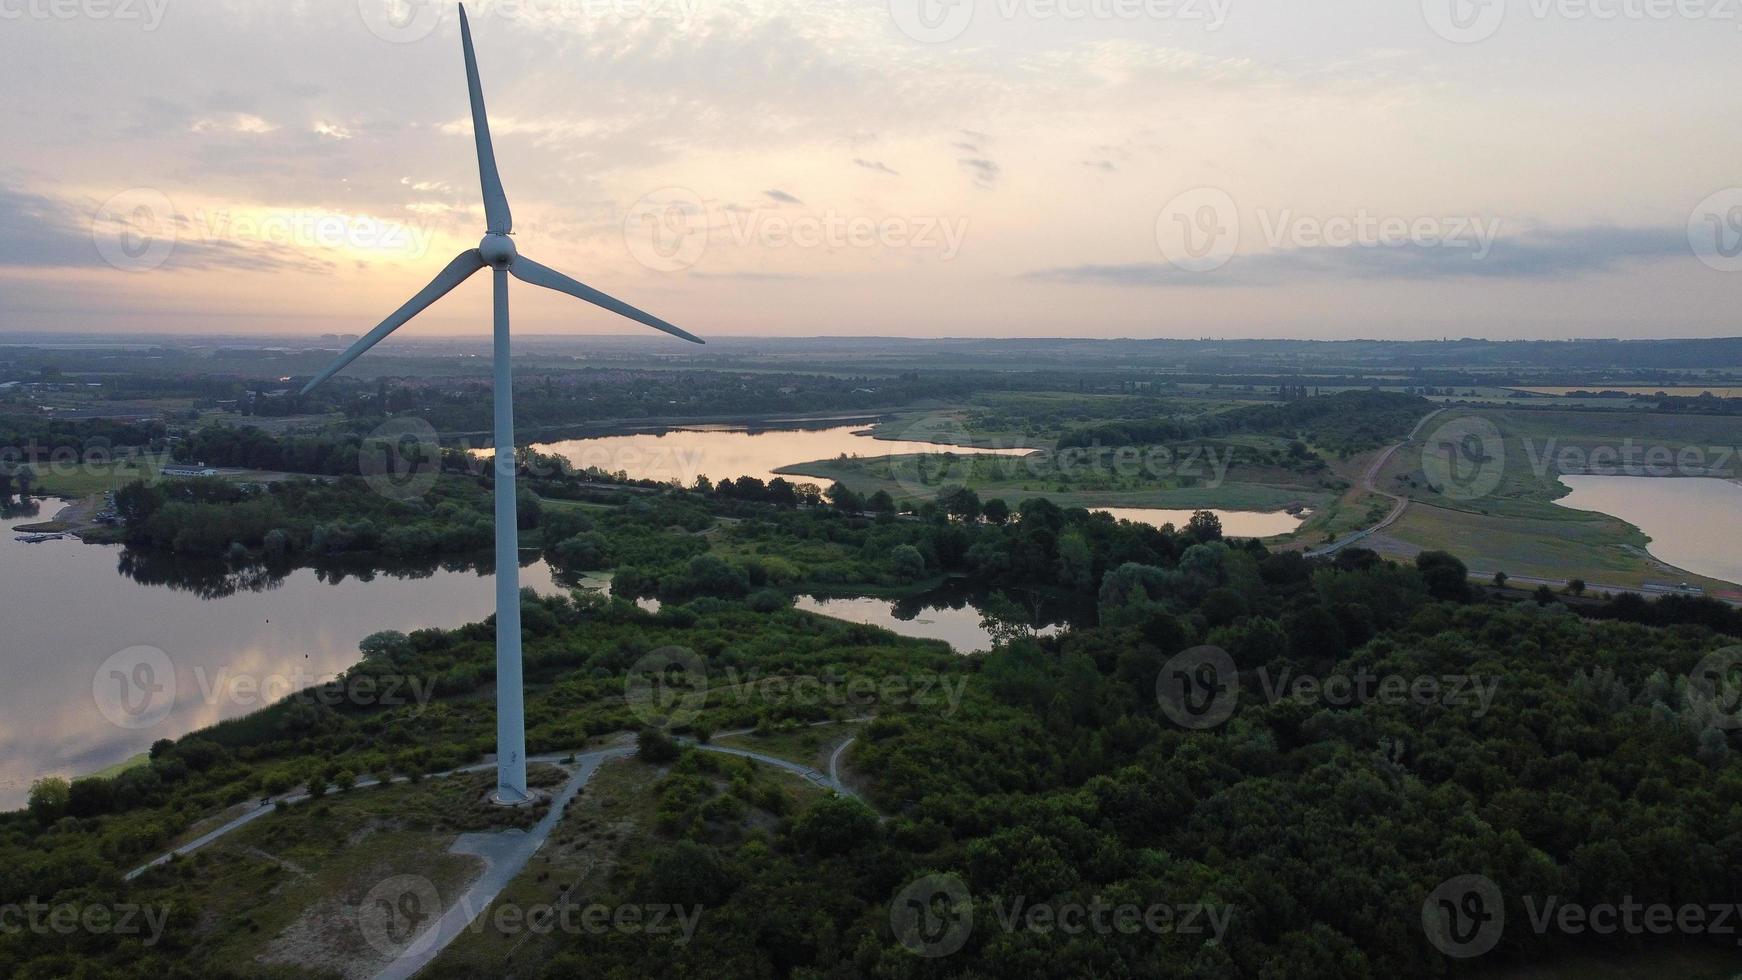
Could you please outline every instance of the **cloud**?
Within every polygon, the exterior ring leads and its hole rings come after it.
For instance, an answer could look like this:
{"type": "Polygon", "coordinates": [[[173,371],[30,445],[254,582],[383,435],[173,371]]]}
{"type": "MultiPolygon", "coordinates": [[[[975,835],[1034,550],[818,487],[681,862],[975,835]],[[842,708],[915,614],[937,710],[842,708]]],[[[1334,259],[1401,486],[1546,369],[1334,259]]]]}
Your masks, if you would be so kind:
{"type": "Polygon", "coordinates": [[[1042,270],[1026,274],[1023,278],[1051,282],[1146,287],[1258,287],[1313,280],[1404,281],[1475,279],[1534,281],[1558,280],[1615,271],[1630,265],[1691,256],[1686,230],[1593,226],[1584,228],[1537,230],[1514,239],[1497,239],[1488,254],[1479,258],[1470,248],[1419,245],[1298,248],[1246,256],[1237,254],[1225,267],[1209,272],[1192,272],[1167,263],[1093,264],[1042,270]]]}
{"type": "Polygon", "coordinates": [[[1001,167],[994,161],[983,158],[965,158],[958,161],[964,168],[968,170],[978,184],[988,186],[995,182],[1001,172],[1001,167]]]}
{"type": "MultiPolygon", "coordinates": [[[[101,206],[95,202],[79,205],[0,184],[0,268],[51,269],[111,269],[96,246],[95,236],[109,233],[109,226],[99,222],[101,206]]],[[[235,242],[202,240],[195,226],[184,214],[148,216],[159,225],[173,230],[175,242],[163,269],[328,272],[332,264],[312,259],[291,247],[266,242],[244,246],[235,242]]]]}
{"type": "Polygon", "coordinates": [[[861,158],[856,158],[852,161],[860,167],[889,175],[899,176],[899,172],[890,167],[882,161],[872,161],[861,158]]]}
{"type": "Polygon", "coordinates": [[[779,189],[771,189],[764,192],[766,196],[777,203],[798,205],[804,202],[789,193],[779,189]]]}

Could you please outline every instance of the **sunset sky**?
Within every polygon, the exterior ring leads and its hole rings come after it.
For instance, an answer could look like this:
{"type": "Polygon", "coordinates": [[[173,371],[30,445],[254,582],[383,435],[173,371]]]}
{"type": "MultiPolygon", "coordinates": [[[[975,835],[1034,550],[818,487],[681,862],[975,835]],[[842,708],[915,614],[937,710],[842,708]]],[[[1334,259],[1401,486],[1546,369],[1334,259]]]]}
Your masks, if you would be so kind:
{"type": "MultiPolygon", "coordinates": [[[[1736,335],[1742,277],[1742,5],[1607,0],[959,0],[516,0],[469,5],[495,140],[521,252],[704,335],[1268,337],[1647,337],[1736,335]]],[[[454,6],[362,0],[0,0],[0,331],[310,334],[366,331],[481,235],[483,223],[454,6]]],[[[514,291],[515,330],[525,333],[626,333],[609,315],[539,290],[514,291]]],[[[400,335],[482,334],[488,327],[488,280],[479,275],[400,335]]]]}

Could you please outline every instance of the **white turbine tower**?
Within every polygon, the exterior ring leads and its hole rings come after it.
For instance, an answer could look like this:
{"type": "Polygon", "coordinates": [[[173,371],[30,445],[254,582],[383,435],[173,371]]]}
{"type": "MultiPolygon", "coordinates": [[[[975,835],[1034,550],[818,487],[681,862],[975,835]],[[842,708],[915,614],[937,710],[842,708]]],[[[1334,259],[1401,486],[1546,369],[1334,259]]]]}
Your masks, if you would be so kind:
{"type": "Polygon", "coordinates": [[[460,25],[487,226],[479,247],[462,252],[427,286],[345,352],[302,390],[307,394],[482,268],[494,269],[494,372],[495,512],[497,609],[498,779],[496,801],[512,805],[530,801],[526,780],[516,497],[508,299],[508,276],[564,293],[698,345],[705,342],[683,330],[517,253],[511,237],[512,219],[495,162],[469,26],[461,4],[460,25]]]}

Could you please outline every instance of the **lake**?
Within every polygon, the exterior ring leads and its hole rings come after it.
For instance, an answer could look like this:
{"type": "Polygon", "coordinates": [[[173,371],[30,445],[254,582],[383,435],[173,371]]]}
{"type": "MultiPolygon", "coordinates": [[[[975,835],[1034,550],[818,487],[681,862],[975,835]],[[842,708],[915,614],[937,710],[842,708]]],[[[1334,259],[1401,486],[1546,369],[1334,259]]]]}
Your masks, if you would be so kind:
{"type": "MultiPolygon", "coordinates": [[[[793,483],[812,482],[806,476],[776,472],[783,467],[844,456],[868,458],[953,451],[962,455],[1027,456],[1034,449],[990,449],[956,446],[937,441],[880,440],[870,436],[864,424],[807,429],[754,430],[732,426],[707,426],[673,429],[662,432],[607,436],[535,444],[531,447],[542,454],[560,456],[577,467],[690,486],[702,475],[715,482],[749,476],[766,482],[779,477],[793,483]]],[[[1240,537],[1266,537],[1293,532],[1305,518],[1279,511],[1274,513],[1212,510],[1221,519],[1225,535],[1240,537]]],[[[1183,528],[1193,511],[1152,508],[1096,507],[1119,518],[1158,527],[1170,523],[1183,528]]]]}
{"type": "MultiPolygon", "coordinates": [[[[0,718],[0,810],[23,806],[31,782],[41,774],[82,775],[125,761],[150,745],[263,707],[265,702],[343,671],[358,659],[358,642],[376,631],[458,626],[483,620],[494,611],[494,573],[476,570],[418,570],[416,579],[378,572],[370,579],[300,568],[278,579],[240,578],[212,568],[182,568],[164,560],[128,565],[134,577],[120,573],[121,547],[88,545],[73,538],[26,545],[9,528],[27,519],[0,521],[0,657],[8,676],[0,718]],[[152,703],[141,694],[133,704],[144,712],[114,721],[117,685],[142,679],[164,689],[152,703]],[[154,674],[134,675],[139,663],[162,663],[149,653],[110,658],[137,647],[161,650],[173,666],[173,682],[154,674]],[[250,684],[273,694],[251,694],[250,684]]],[[[540,561],[521,570],[523,586],[552,591],[551,570],[540,561]]]]}
{"type": "MultiPolygon", "coordinates": [[[[692,485],[700,475],[715,482],[749,476],[767,482],[779,477],[793,483],[808,482],[806,477],[775,472],[781,467],[842,456],[876,457],[940,452],[940,443],[924,441],[880,440],[868,435],[864,425],[849,425],[812,429],[756,430],[726,425],[673,429],[655,433],[609,436],[536,444],[532,447],[540,453],[561,456],[580,468],[595,468],[608,473],[625,472],[632,478],[692,485]]],[[[1033,449],[962,449],[962,454],[1026,457],[1033,449]]]]}
{"type": "MultiPolygon", "coordinates": [[[[927,605],[923,601],[893,602],[887,599],[870,597],[824,598],[808,595],[795,596],[795,608],[853,622],[880,627],[903,636],[944,641],[960,654],[990,650],[993,644],[990,633],[981,625],[982,613],[970,600],[956,607],[946,603],[927,605]]],[[[1040,635],[1052,635],[1062,631],[1062,626],[1055,624],[1037,630],[1040,635]]]]}
{"type": "Polygon", "coordinates": [[[1742,523],[1742,484],[1721,478],[1681,478],[1596,475],[1563,475],[1559,479],[1573,491],[1556,502],[1563,507],[1604,513],[1635,525],[1652,539],[1648,551],[1658,559],[1685,570],[1732,583],[1742,583],[1742,549],[1737,546],[1742,523]]]}

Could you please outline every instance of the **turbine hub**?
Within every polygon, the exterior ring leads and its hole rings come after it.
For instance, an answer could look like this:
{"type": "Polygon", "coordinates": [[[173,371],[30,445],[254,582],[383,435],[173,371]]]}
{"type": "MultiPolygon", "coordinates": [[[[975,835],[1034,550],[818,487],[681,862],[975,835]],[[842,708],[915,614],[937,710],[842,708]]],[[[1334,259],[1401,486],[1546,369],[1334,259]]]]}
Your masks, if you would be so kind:
{"type": "Polygon", "coordinates": [[[517,255],[517,251],[513,242],[507,235],[498,233],[489,233],[481,240],[479,251],[483,260],[494,269],[503,270],[510,266],[517,255]]]}

